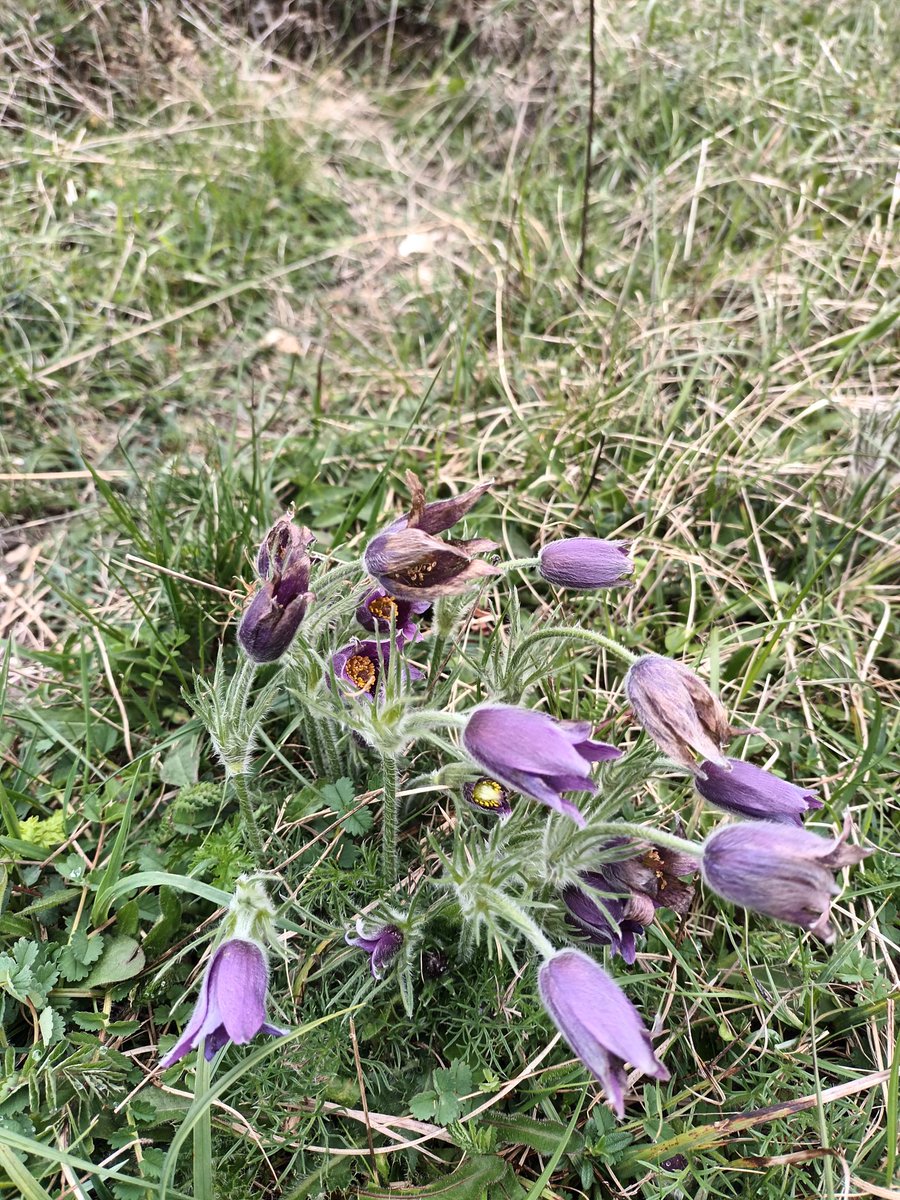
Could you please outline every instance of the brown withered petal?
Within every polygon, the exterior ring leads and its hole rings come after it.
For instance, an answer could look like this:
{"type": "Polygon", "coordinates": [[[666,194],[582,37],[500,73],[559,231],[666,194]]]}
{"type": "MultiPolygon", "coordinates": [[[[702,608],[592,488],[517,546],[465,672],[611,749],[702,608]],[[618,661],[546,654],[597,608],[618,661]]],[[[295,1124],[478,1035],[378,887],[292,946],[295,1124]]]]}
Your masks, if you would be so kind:
{"type": "Polygon", "coordinates": [[[696,774],[701,771],[695,756],[726,768],[728,761],[721,751],[732,738],[752,731],[731,727],[721,702],[701,679],[681,663],[658,655],[647,655],[638,659],[629,670],[625,683],[626,694],[639,723],[667,756],[696,774]]]}
{"type": "MultiPolygon", "coordinates": [[[[395,597],[406,600],[433,600],[443,596],[459,594],[480,578],[496,574],[497,568],[481,560],[470,557],[467,543],[445,542],[417,528],[387,530],[370,541],[365,554],[366,569],[395,597]]],[[[494,547],[494,543],[477,538],[474,543],[477,552],[494,547]]]]}
{"type": "Polygon", "coordinates": [[[699,864],[689,856],[661,847],[640,848],[634,857],[603,864],[603,873],[614,885],[618,885],[630,897],[626,903],[626,917],[647,924],[651,923],[656,908],[667,907],[683,918],[690,906],[695,892],[693,886],[679,877],[695,874],[699,864]]]}
{"type": "Polygon", "coordinates": [[[480,579],[497,573],[497,568],[472,556],[497,548],[495,543],[486,539],[442,540],[434,535],[444,532],[464,516],[491,485],[488,481],[458,496],[426,504],[422,484],[411,472],[406,476],[412,494],[409,516],[399,518],[377,534],[367,546],[364,558],[366,568],[384,589],[398,599],[428,601],[463,592],[480,579]]]}
{"type": "Polygon", "coordinates": [[[409,528],[418,528],[431,535],[443,532],[462,519],[493,484],[493,480],[489,480],[457,496],[426,504],[424,488],[416,476],[411,472],[407,472],[406,478],[411,494],[411,508],[407,523],[409,528]]]}

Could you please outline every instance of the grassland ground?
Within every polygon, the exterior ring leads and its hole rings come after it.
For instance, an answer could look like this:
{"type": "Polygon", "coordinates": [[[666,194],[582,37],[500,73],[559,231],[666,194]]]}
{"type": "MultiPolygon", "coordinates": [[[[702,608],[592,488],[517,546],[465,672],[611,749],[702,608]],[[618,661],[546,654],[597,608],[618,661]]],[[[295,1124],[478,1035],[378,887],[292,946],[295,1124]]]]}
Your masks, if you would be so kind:
{"type": "MultiPolygon", "coordinates": [[[[500,0],[296,4],[144,0],[29,1],[0,7],[0,155],[0,634],[9,641],[0,672],[2,809],[0,1195],[152,1197],[204,1072],[153,1076],[158,1044],[183,1028],[214,904],[168,887],[140,891],[101,916],[96,892],[110,872],[178,875],[227,892],[249,864],[235,811],[183,694],[232,640],[261,532],[291,503],[324,550],[350,560],[405,497],[404,470],[453,491],[494,475],[478,528],[518,559],[564,531],[634,539],[636,584],[603,603],[527,582],[522,602],[534,621],[567,615],[622,633],[630,645],[701,663],[728,706],[763,731],[753,745],[776,771],[820,789],[822,831],[850,813],[857,836],[881,850],[850,878],[836,908],[842,938],[831,952],[774,923],[700,901],[682,926],[664,920],[650,932],[628,986],[643,1012],[658,1016],[674,1084],[642,1087],[618,1126],[562,1044],[538,1061],[553,1032],[527,980],[484,952],[462,966],[449,936],[408,1020],[389,978],[375,987],[341,939],[344,924],[370,900],[380,780],[361,759],[351,771],[355,821],[337,779],[322,780],[303,728],[284,704],[267,724],[257,783],[275,869],[297,908],[284,962],[273,964],[272,994],[283,1021],[298,1025],[360,1002],[353,1024],[328,1020],[281,1054],[229,1050],[230,1087],[207,1106],[179,1160],[171,1196],[432,1195],[433,1179],[500,1146],[523,1196],[900,1197],[897,1155],[900,840],[897,835],[900,327],[897,104],[900,12],[891,0],[687,0],[595,6],[596,94],[583,262],[581,236],[589,86],[588,5],[500,0]],[[397,1152],[377,1125],[371,1154],[361,1110],[392,1117],[395,1140],[429,1139],[397,1152]]],[[[620,666],[606,656],[563,651],[543,700],[638,743],[637,728],[622,716],[620,666]]],[[[497,635],[498,593],[480,592],[459,694],[477,692],[479,651],[497,635]]],[[[674,814],[684,782],[664,774],[634,809],[674,814]]],[[[442,805],[408,815],[406,846],[452,818],[442,805]]],[[[491,1193],[476,1175],[456,1183],[459,1196],[491,1193]]]]}

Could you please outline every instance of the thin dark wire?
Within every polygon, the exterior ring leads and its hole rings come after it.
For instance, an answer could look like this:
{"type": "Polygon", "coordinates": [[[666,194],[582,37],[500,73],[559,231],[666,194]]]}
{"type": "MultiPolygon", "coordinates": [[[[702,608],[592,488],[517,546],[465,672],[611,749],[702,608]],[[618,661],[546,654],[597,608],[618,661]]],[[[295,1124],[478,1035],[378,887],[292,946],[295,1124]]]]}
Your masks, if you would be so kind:
{"type": "Polygon", "coordinates": [[[590,187],[592,168],[592,146],[594,130],[596,87],[595,30],[595,0],[588,0],[589,58],[589,107],[586,134],[585,151],[584,180],[581,220],[580,249],[578,263],[578,273],[577,290],[579,297],[583,292],[585,277],[585,265],[590,187]]]}

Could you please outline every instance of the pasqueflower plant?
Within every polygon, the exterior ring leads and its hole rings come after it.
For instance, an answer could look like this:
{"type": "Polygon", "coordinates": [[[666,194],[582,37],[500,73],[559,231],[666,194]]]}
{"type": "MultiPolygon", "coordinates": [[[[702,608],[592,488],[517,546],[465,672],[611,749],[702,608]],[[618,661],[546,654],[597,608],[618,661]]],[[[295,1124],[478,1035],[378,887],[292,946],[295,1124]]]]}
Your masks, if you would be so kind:
{"type": "MultiPolygon", "coordinates": [[[[635,654],[621,634],[547,622],[540,606],[527,613],[513,581],[520,572],[556,606],[566,589],[597,593],[595,604],[619,587],[635,585],[629,545],[596,532],[551,540],[532,558],[505,561],[494,540],[479,533],[477,514],[488,500],[489,482],[431,501],[417,478],[408,476],[409,502],[374,533],[360,560],[331,562],[314,554],[312,533],[287,513],[265,534],[257,554],[258,584],[238,625],[239,665],[199,684],[194,705],[238,788],[243,826],[260,871],[271,865],[260,827],[274,799],[258,793],[251,774],[258,727],[278,695],[292,709],[310,768],[325,783],[344,777],[369,781],[381,841],[380,872],[355,923],[314,948],[315,958],[355,964],[368,989],[398,988],[407,1013],[416,1005],[417,973],[436,922],[456,924],[462,947],[470,947],[486,932],[514,963],[540,963],[518,986],[536,989],[547,1014],[620,1117],[627,1106],[626,1063],[663,1088],[671,1074],[650,1041],[656,1015],[639,1012],[625,994],[646,934],[660,918],[690,923],[698,906],[723,900],[830,942],[838,936],[830,913],[839,869],[859,863],[868,852],[850,842],[849,826],[835,839],[802,826],[821,803],[815,789],[796,783],[731,752],[732,741],[756,734],[705,681],[703,665],[648,652],[635,654]],[[602,652],[623,667],[610,696],[587,684],[577,697],[549,685],[562,649],[602,652]],[[689,841],[677,820],[627,819],[620,797],[639,798],[650,775],[665,774],[681,799],[682,812],[708,834],[689,841]],[[429,825],[422,795],[441,800],[442,819],[429,825]],[[492,612],[490,633],[470,632],[475,612],[492,612]],[[404,794],[416,797],[416,821],[402,821],[404,794]],[[493,608],[478,609],[487,589],[493,608]]],[[[210,956],[194,1015],[163,1062],[172,1064],[202,1042],[206,1051],[283,1030],[267,1022],[268,960],[260,937],[231,929],[210,956]]],[[[651,813],[653,803],[644,794],[640,812],[651,813]]]]}

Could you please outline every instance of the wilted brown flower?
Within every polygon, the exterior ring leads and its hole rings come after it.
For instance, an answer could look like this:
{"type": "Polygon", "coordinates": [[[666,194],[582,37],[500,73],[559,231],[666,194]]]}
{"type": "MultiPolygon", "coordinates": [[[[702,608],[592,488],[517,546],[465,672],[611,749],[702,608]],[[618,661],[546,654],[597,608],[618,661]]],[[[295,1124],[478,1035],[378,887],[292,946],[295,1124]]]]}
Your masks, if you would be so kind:
{"type": "Polygon", "coordinates": [[[701,771],[695,756],[727,769],[728,761],[722,752],[732,737],[749,731],[731,727],[722,703],[702,680],[682,664],[662,656],[647,655],[638,659],[630,668],[625,681],[625,691],[637,720],[667,756],[696,774],[701,771]]]}

